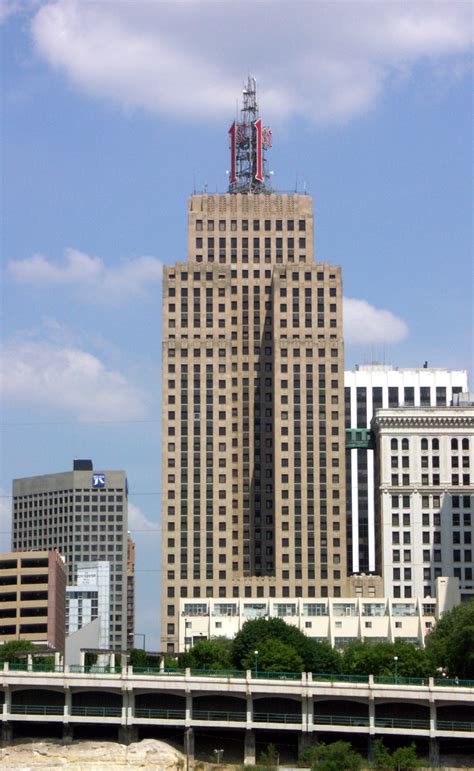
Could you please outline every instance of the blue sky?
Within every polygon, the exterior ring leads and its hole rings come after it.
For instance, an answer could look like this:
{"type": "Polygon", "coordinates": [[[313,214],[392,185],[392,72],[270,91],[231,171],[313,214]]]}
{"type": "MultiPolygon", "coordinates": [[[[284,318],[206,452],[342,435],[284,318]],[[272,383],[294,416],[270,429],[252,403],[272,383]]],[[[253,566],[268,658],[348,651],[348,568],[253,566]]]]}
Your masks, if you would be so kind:
{"type": "MultiPolygon", "coordinates": [[[[131,531],[137,542],[137,632],[146,634],[149,647],[158,646],[160,443],[161,265],[186,258],[187,197],[194,190],[225,191],[228,163],[228,129],[249,70],[258,79],[261,115],[274,132],[269,160],[276,190],[308,189],[315,201],[316,258],[343,266],[347,367],[376,358],[401,366],[433,365],[461,369],[472,368],[472,7],[470,2],[256,2],[120,2],[116,0],[39,2],[0,2],[2,29],[2,276],[3,409],[1,490],[8,497],[12,478],[70,469],[73,457],[92,457],[97,468],[125,468],[130,481],[131,531]]],[[[0,547],[9,548],[9,498],[3,497],[0,547]]]]}

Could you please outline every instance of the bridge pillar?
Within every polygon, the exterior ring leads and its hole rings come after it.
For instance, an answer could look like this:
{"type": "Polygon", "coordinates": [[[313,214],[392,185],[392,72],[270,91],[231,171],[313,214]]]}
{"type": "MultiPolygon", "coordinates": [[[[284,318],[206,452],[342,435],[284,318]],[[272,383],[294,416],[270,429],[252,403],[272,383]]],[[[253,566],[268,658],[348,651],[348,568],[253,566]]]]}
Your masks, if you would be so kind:
{"type": "Polygon", "coordinates": [[[64,745],[68,745],[72,743],[73,739],[73,726],[68,723],[63,725],[62,740],[62,744],[64,745]]]}
{"type": "Polygon", "coordinates": [[[312,745],[313,741],[313,735],[306,732],[302,732],[298,734],[298,756],[306,749],[312,745]]]}
{"type": "Polygon", "coordinates": [[[245,730],[244,749],[244,765],[255,765],[256,761],[256,747],[255,732],[252,730],[245,730]]]}
{"type": "Polygon", "coordinates": [[[138,742],[138,726],[133,726],[120,725],[118,729],[118,742],[127,746],[134,742],[138,742]]]}
{"type": "Polygon", "coordinates": [[[192,703],[193,701],[191,692],[188,691],[186,694],[185,713],[185,718],[186,724],[189,728],[189,724],[192,718],[192,703]]]}
{"type": "Polygon", "coordinates": [[[440,762],[440,758],[439,743],[438,739],[434,738],[430,738],[429,745],[429,760],[430,764],[434,766],[438,766],[440,762]]]}
{"type": "Polygon", "coordinates": [[[62,665],[62,657],[60,652],[56,651],[54,654],[54,660],[55,670],[59,670],[62,665]]]}
{"type": "Polygon", "coordinates": [[[1,731],[1,743],[3,747],[7,746],[12,743],[13,739],[13,726],[9,723],[3,723],[1,731]]]}
{"type": "Polygon", "coordinates": [[[368,736],[367,747],[367,757],[370,764],[374,761],[374,754],[373,741],[374,741],[372,736],[368,736]]]}
{"type": "Polygon", "coordinates": [[[184,735],[184,749],[187,761],[188,764],[190,761],[194,761],[195,744],[195,740],[194,731],[192,728],[186,728],[184,735]]]}

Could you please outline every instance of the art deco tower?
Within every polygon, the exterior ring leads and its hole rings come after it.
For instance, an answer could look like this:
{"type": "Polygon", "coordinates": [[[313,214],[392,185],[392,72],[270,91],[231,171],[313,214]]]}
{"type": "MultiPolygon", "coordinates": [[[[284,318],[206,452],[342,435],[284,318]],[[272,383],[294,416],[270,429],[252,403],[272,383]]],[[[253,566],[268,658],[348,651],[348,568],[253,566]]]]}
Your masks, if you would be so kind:
{"type": "Polygon", "coordinates": [[[163,474],[162,649],[177,650],[179,598],[261,596],[344,596],[346,588],[343,349],[341,268],[313,261],[313,205],[309,194],[277,194],[269,188],[264,151],[271,145],[271,131],[263,126],[258,114],[255,80],[250,79],[244,91],[241,118],[230,128],[231,160],[230,183],[227,194],[197,194],[189,199],[188,260],[164,270],[163,404],[163,474]]]}

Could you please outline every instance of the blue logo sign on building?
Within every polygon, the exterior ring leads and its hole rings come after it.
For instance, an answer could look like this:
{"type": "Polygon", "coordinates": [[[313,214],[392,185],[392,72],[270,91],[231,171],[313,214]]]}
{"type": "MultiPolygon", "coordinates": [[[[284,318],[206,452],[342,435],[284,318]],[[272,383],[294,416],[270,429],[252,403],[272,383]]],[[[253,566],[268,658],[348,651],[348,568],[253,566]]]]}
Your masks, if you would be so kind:
{"type": "Polygon", "coordinates": [[[105,474],[94,474],[92,478],[92,487],[96,487],[96,488],[105,486],[105,474]]]}

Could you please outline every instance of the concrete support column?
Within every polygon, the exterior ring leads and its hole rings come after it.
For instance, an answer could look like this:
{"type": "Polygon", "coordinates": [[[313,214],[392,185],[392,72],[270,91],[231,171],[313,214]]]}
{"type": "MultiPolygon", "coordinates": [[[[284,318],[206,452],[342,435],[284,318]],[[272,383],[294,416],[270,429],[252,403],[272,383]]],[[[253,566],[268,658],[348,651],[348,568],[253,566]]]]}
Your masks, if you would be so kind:
{"type": "Polygon", "coordinates": [[[160,672],[164,672],[165,668],[165,659],[163,656],[160,660],[159,666],[160,672]]]}
{"type": "Polygon", "coordinates": [[[370,736],[375,736],[375,704],[373,694],[370,694],[369,699],[368,705],[369,723],[369,732],[370,736]]]}
{"type": "Polygon", "coordinates": [[[429,706],[430,708],[430,733],[432,737],[434,737],[436,733],[436,705],[434,701],[431,701],[429,706]]]}
{"type": "Polygon", "coordinates": [[[369,736],[367,744],[367,756],[369,763],[372,763],[374,759],[373,742],[374,741],[372,736],[369,736]]]}
{"type": "Polygon", "coordinates": [[[85,664],[85,651],[81,650],[79,656],[79,664],[82,669],[84,668],[85,664]]]}
{"type": "Polygon", "coordinates": [[[134,742],[138,741],[138,730],[137,726],[132,726],[120,725],[118,729],[118,740],[120,744],[128,745],[134,742]]]}
{"type": "Polygon", "coordinates": [[[127,674],[128,658],[127,654],[121,654],[120,659],[121,668],[122,672],[122,676],[126,676],[127,674]]]}
{"type": "Polygon", "coordinates": [[[429,743],[429,761],[432,766],[439,766],[440,760],[439,742],[438,739],[431,737],[429,743]]]}
{"type": "Polygon", "coordinates": [[[54,655],[54,663],[55,669],[56,671],[60,669],[62,665],[62,657],[60,652],[56,651],[54,655]]]}
{"type": "Polygon", "coordinates": [[[72,714],[72,695],[71,691],[68,686],[65,690],[65,697],[64,716],[65,722],[68,722],[69,716],[73,715],[72,714]]]}
{"type": "Polygon", "coordinates": [[[311,746],[312,742],[312,736],[305,732],[298,733],[298,756],[306,749],[311,746]]]}
{"type": "Polygon", "coordinates": [[[247,694],[246,697],[246,719],[248,726],[249,730],[253,719],[253,699],[251,694],[247,694]]]}
{"type": "Polygon", "coordinates": [[[27,668],[28,672],[34,671],[33,670],[33,657],[31,653],[28,653],[27,656],[27,668]]]}
{"type": "Polygon", "coordinates": [[[187,764],[188,765],[190,761],[194,761],[195,743],[194,730],[190,727],[185,729],[184,738],[184,751],[186,756],[187,764]]]}
{"type": "Polygon", "coordinates": [[[255,732],[252,730],[246,730],[245,734],[244,745],[244,765],[255,765],[256,761],[256,747],[255,732]]]}
{"type": "Polygon", "coordinates": [[[302,715],[301,719],[303,728],[303,732],[308,730],[308,697],[305,695],[302,696],[301,709],[302,715]]]}
{"type": "Polygon", "coordinates": [[[135,710],[135,695],[133,690],[129,690],[128,693],[128,701],[127,718],[129,722],[133,721],[135,710]]]}
{"type": "Polygon", "coordinates": [[[72,743],[73,739],[73,726],[67,723],[63,725],[62,742],[62,744],[67,745],[72,743]]]}
{"type": "Polygon", "coordinates": [[[11,691],[9,687],[5,687],[5,699],[3,707],[3,714],[6,715],[10,713],[11,713],[11,709],[12,697],[11,691]]]}
{"type": "Polygon", "coordinates": [[[185,716],[185,720],[186,726],[190,727],[190,723],[192,718],[192,695],[189,691],[186,695],[185,716]]]}
{"type": "Polygon", "coordinates": [[[7,746],[12,743],[13,739],[13,726],[9,723],[3,723],[2,725],[1,742],[2,746],[7,746]]]}
{"type": "Polygon", "coordinates": [[[112,670],[115,666],[115,655],[114,653],[110,653],[109,656],[109,666],[112,670]]]}

